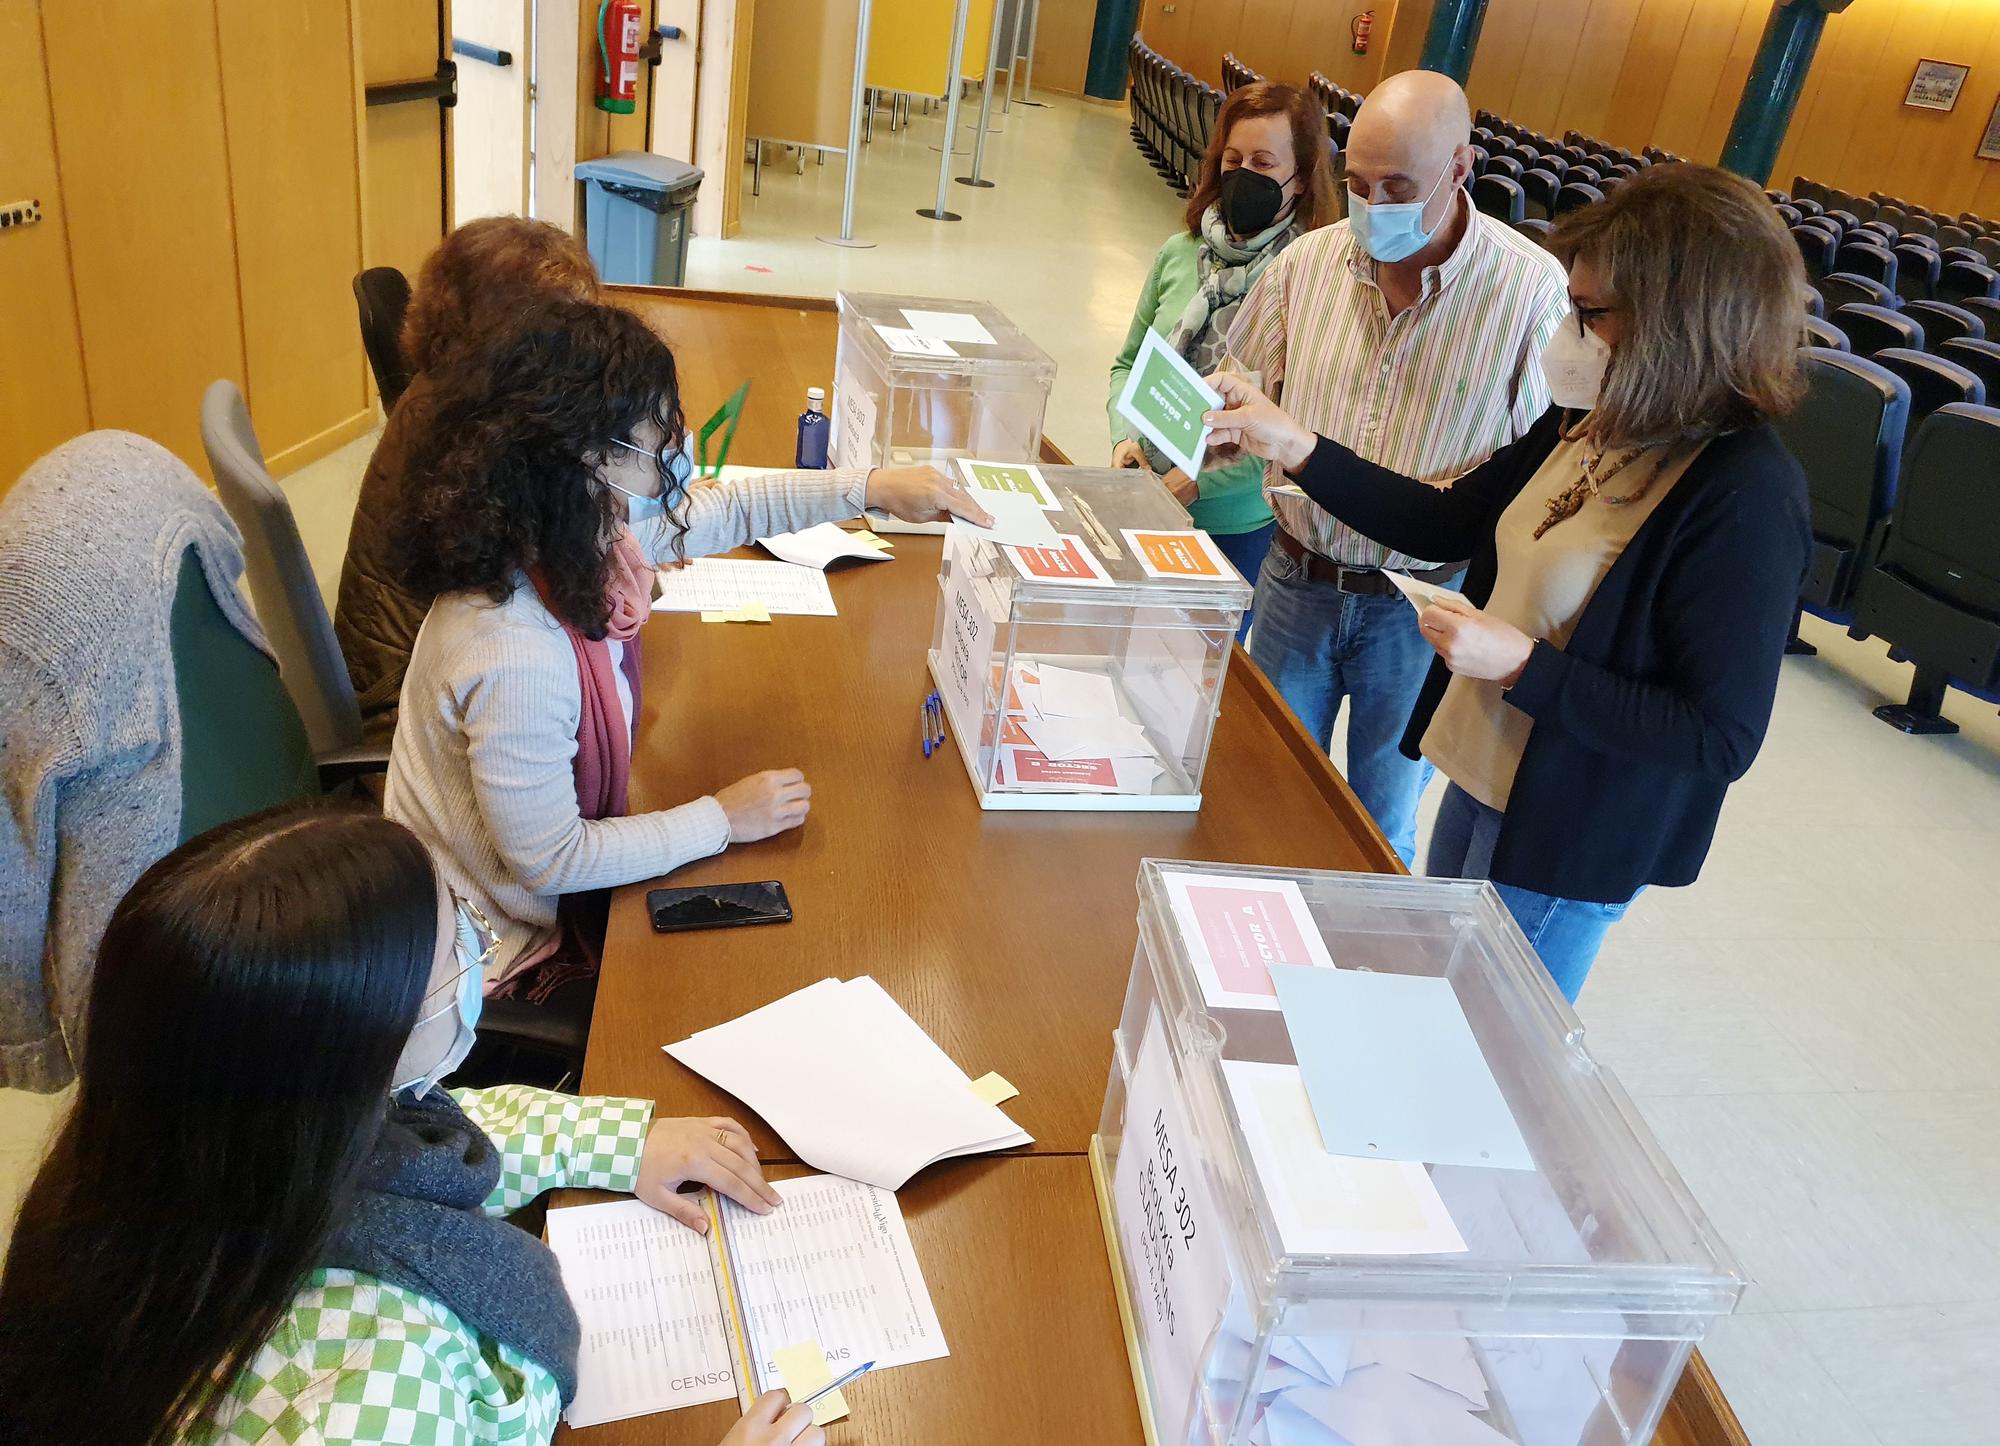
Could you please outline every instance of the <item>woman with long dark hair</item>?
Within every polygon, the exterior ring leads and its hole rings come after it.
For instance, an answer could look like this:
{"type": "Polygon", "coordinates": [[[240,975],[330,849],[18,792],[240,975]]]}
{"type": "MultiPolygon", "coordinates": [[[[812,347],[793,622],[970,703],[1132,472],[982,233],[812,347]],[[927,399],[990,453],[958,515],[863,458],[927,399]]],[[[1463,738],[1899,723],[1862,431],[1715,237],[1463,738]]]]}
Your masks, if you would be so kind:
{"type": "Polygon", "coordinates": [[[782,473],[692,488],[675,360],[665,343],[628,311],[554,298],[530,305],[476,349],[431,375],[432,426],[410,446],[402,510],[392,523],[406,586],[432,603],[409,662],[387,786],[386,809],[430,846],[452,887],[494,918],[503,940],[489,989],[582,1010],[600,928],[576,905],[559,920],[561,901],[665,874],[689,862],[799,825],[811,793],[797,769],[765,770],[680,807],[627,815],[630,752],[640,701],[639,630],[648,615],[653,566],[878,508],[912,521],[950,514],[990,521],[973,500],[931,468],[782,473]]]}
{"type": "MultiPolygon", "coordinates": [[[[195,837],[149,869],[117,908],[105,933],[85,1018],[76,1102],[25,1198],[0,1281],[0,1441],[90,1446],[257,1441],[547,1443],[575,1386],[578,1325],[548,1248],[498,1216],[559,1185],[624,1190],[696,1226],[701,1215],[676,1187],[698,1180],[761,1212],[777,1204],[742,1129],[729,1120],[654,1120],[648,1101],[572,1097],[516,1086],[448,1094],[434,1087],[470,1043],[491,936],[476,910],[453,898],[411,832],[376,815],[289,808],[254,816],[195,837]]],[[[821,1434],[773,1393],[728,1435],[727,1446],[819,1445],[821,1434]]]]}
{"type": "Polygon", "coordinates": [[[1241,376],[1216,377],[1228,409],[1210,415],[1213,446],[1274,460],[1312,501],[1374,539],[1418,557],[1471,557],[1463,592],[1425,605],[1419,627],[1437,655],[1401,745],[1406,755],[1429,757],[1450,781],[1432,833],[1426,871],[1435,876],[1491,879],[1566,997],[1574,1002],[1607,931],[1645,885],[1688,885],[1699,875],[1728,786],[1748,769],[1763,739],[1811,543],[1803,474],[1770,425],[1803,394],[1798,344],[1804,283],[1799,255],[1765,197],[1748,181],[1712,167],[1659,164],[1558,223],[1547,245],[1567,266],[1572,311],[1541,358],[1555,403],[1524,437],[1444,486],[1397,475],[1303,426],[1241,376]]]}

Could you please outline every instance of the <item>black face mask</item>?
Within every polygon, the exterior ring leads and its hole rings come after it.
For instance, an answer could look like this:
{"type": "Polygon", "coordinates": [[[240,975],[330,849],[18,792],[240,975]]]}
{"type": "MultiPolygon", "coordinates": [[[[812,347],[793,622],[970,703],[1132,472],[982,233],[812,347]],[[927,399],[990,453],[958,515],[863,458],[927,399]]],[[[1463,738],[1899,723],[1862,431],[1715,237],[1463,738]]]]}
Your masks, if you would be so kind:
{"type": "Polygon", "coordinates": [[[1286,203],[1282,183],[1249,167],[1238,167],[1223,173],[1220,179],[1217,201],[1222,219],[1230,232],[1238,238],[1258,235],[1274,223],[1286,203]]]}

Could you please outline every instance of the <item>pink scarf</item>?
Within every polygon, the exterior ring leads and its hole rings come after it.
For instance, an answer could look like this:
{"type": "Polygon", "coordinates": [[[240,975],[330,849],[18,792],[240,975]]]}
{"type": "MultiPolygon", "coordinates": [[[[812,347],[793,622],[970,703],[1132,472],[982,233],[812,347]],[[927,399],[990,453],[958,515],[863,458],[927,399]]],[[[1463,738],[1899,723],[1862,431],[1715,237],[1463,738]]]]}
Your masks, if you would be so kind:
{"type": "MultiPolygon", "coordinates": [[[[589,640],[567,623],[561,624],[578,664],[581,705],[573,770],[580,816],[590,820],[625,816],[628,805],[631,734],[619,701],[609,650],[604,640],[589,640]]],[[[630,528],[622,528],[612,547],[608,638],[623,643],[622,668],[630,688],[635,719],[641,698],[641,653],[639,633],[650,610],[652,572],[630,528]]],[[[535,585],[547,605],[547,593],[538,577],[535,585]]]]}
{"type": "MultiPolygon", "coordinates": [[[[577,660],[581,704],[573,769],[579,815],[588,820],[623,817],[628,809],[631,733],[620,705],[607,640],[589,640],[568,623],[560,624],[577,660]]],[[[609,891],[563,895],[557,908],[562,930],[539,950],[519,960],[490,992],[497,996],[518,995],[541,1004],[563,984],[598,972],[609,891]]],[[[623,644],[622,670],[629,686],[635,720],[641,699],[641,653],[639,633],[650,610],[653,573],[629,528],[622,528],[613,546],[607,638],[623,644]]],[[[549,593],[539,575],[532,579],[546,607],[549,593]]]]}

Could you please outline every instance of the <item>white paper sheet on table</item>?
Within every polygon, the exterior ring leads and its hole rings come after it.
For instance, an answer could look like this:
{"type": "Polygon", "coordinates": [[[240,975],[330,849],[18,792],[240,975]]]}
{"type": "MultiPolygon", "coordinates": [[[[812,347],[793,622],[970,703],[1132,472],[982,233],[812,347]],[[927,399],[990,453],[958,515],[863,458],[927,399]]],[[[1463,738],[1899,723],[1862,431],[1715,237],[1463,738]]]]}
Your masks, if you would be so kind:
{"type": "Polygon", "coordinates": [[[739,559],[702,558],[681,566],[659,570],[660,595],[652,604],[653,610],[665,612],[696,612],[733,610],[757,604],[773,614],[832,616],[837,614],[824,572],[792,563],[739,559]]]}
{"type": "Polygon", "coordinates": [[[1140,725],[1121,718],[1043,718],[1022,718],[1021,726],[1038,749],[1052,761],[1085,758],[1154,758],[1156,754],[1140,725]]]}
{"type": "Polygon", "coordinates": [[[902,308],[902,314],[911,330],[922,336],[944,342],[956,342],[992,346],[997,344],[989,330],[973,315],[960,312],[944,312],[902,308]]]}
{"type": "MultiPolygon", "coordinates": [[[[771,1182],[786,1203],[765,1217],[720,1198],[724,1232],[759,1380],[750,1383],[753,1396],[771,1384],[772,1352],[812,1339],[836,1360],[872,1361],[882,1369],[946,1356],[949,1351],[893,1192],[830,1175],[771,1182]]],[[[577,1428],[736,1396],[721,1297],[705,1237],[636,1200],[550,1210],[546,1229],[582,1326],[577,1394],[564,1415],[577,1428]]]]}
{"type": "Polygon", "coordinates": [[[668,1054],[753,1108],[805,1161],[819,1169],[894,1190],[918,1170],[939,1159],[1011,1148],[1033,1142],[1004,1112],[972,1095],[969,1078],[877,982],[866,976],[849,981],[825,979],[740,1017],[664,1047],[668,1054]]]}
{"type": "Polygon", "coordinates": [[[1397,1161],[1350,1158],[1327,1153],[1299,1071],[1296,1065],[1224,1059],[1220,1065],[1265,1195],[1273,1211],[1284,1250],[1291,1253],[1342,1255],[1415,1255],[1465,1252],[1466,1245],[1423,1165],[1397,1161]]]}
{"type": "Polygon", "coordinates": [[[844,559],[872,561],[893,560],[893,554],[884,548],[867,542],[832,522],[825,522],[799,531],[758,539],[758,543],[784,562],[823,571],[833,561],[844,559]]]}
{"type": "Polygon", "coordinates": [[[1039,711],[1049,718],[1114,718],[1120,716],[1115,686],[1105,674],[1079,671],[1050,664],[1042,664],[1039,669],[1040,683],[1039,711]]]}
{"type": "Polygon", "coordinates": [[[580,1427],[683,1406],[733,1398],[736,1392],[712,1265],[704,1237],[637,1199],[548,1211],[547,1240],[561,1263],[563,1282],[581,1321],[577,1395],[564,1413],[572,1426],[580,1427]]]}

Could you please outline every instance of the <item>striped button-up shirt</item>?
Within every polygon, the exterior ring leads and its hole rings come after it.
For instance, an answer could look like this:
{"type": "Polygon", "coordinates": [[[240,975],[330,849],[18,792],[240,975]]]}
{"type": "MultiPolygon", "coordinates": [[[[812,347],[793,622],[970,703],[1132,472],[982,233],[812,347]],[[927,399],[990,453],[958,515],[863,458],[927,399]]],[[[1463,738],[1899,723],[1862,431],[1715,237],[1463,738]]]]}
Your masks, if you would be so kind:
{"type": "MultiPolygon", "coordinates": [[[[1346,221],[1308,233],[1288,247],[1270,266],[1242,304],[1228,347],[1237,366],[1260,374],[1267,393],[1282,387],[1282,404],[1296,420],[1385,468],[1440,484],[1462,475],[1526,431],[1550,404],[1539,355],[1569,309],[1563,267],[1534,241],[1474,210],[1461,194],[1469,221],[1460,243],[1441,264],[1424,269],[1419,299],[1393,318],[1378,286],[1375,261],[1354,243],[1346,221]]],[[[1421,560],[1398,554],[1352,529],[1300,494],[1273,464],[1267,471],[1266,494],[1283,529],[1313,551],[1350,566],[1410,569],[1458,559],[1421,560]]]]}

